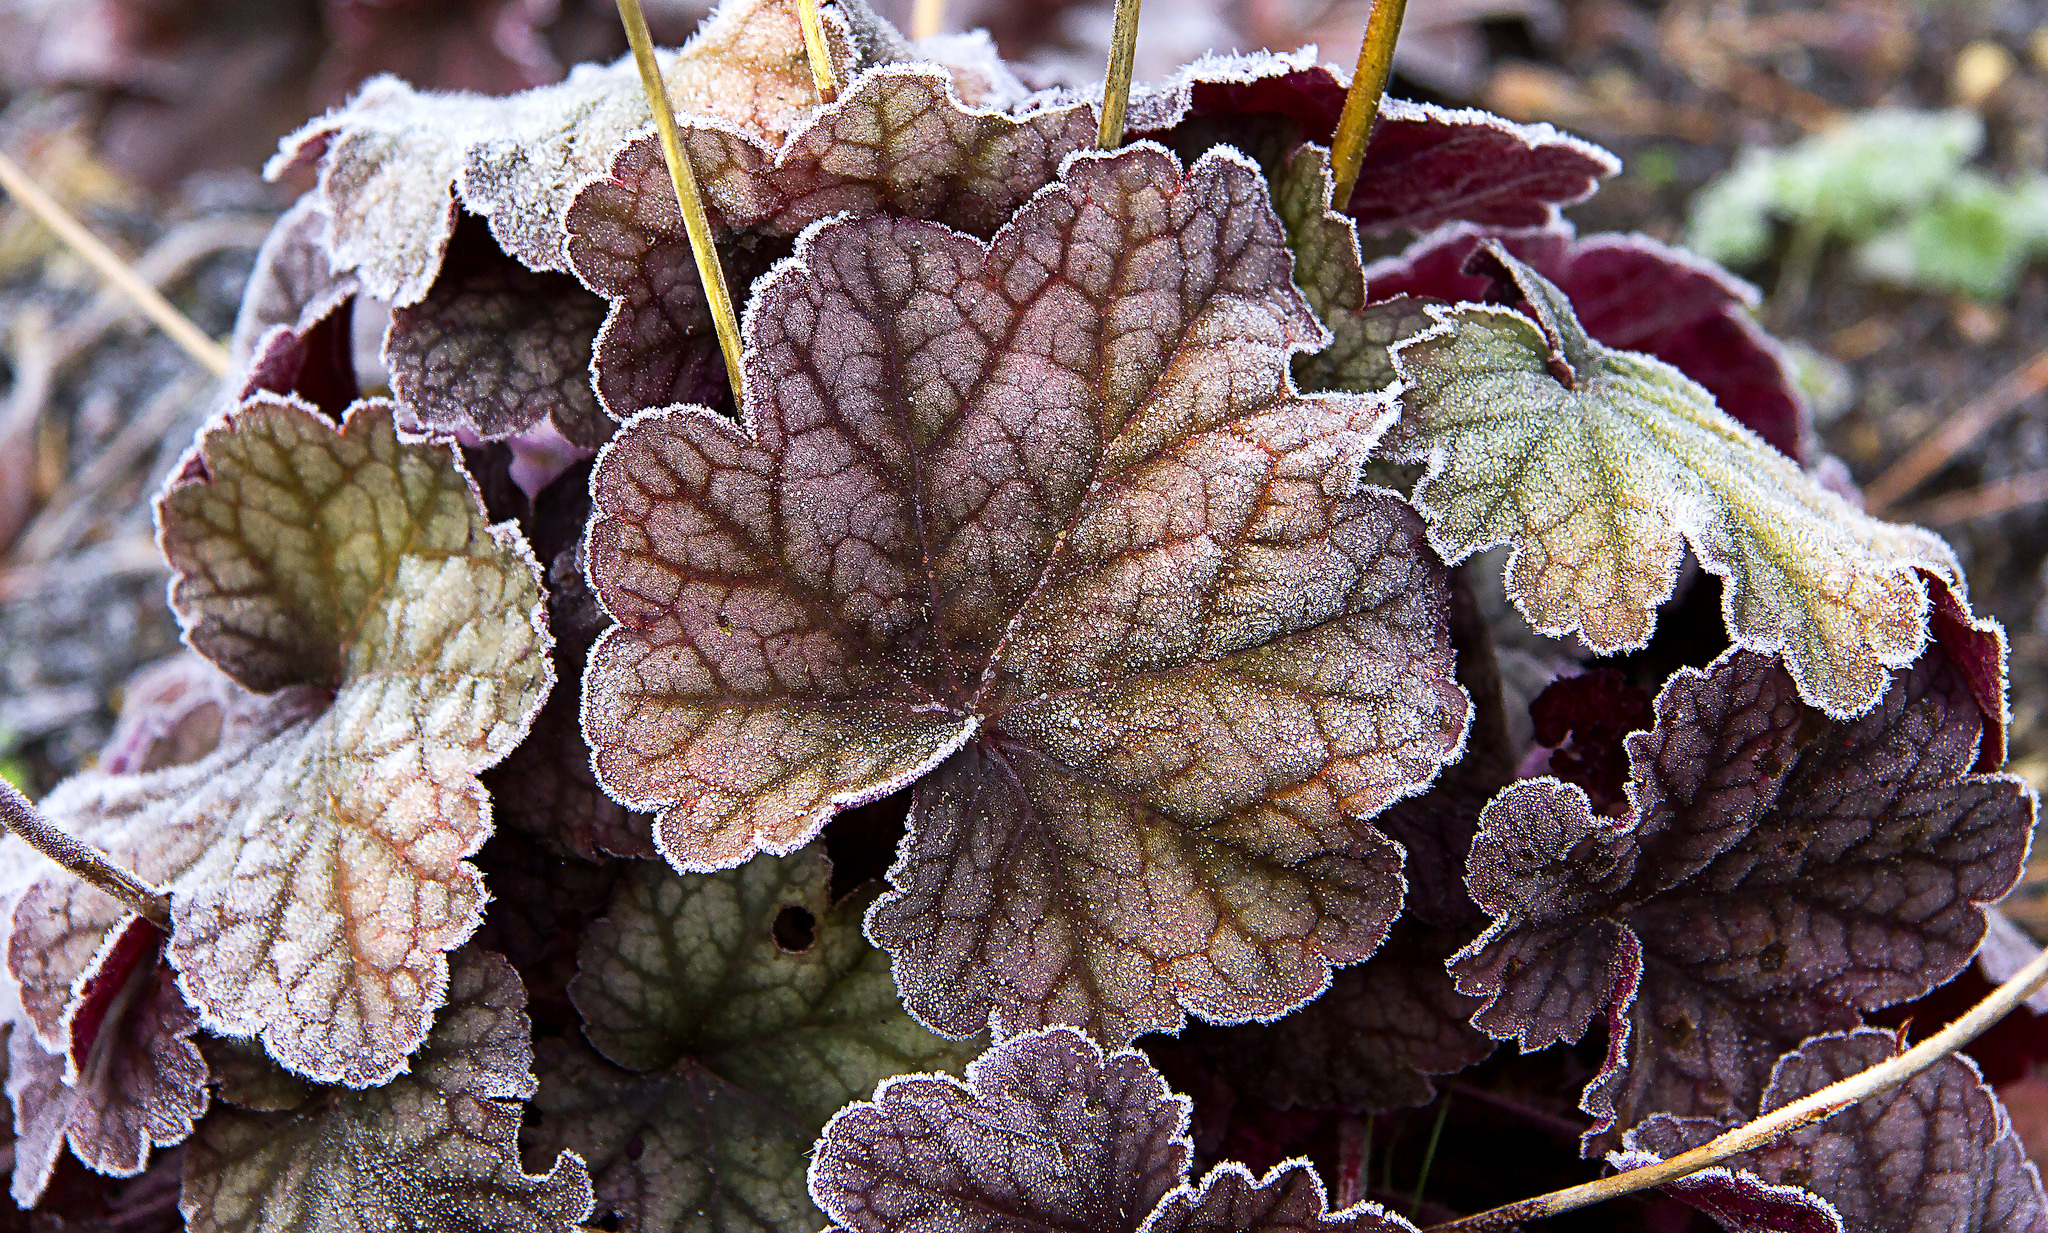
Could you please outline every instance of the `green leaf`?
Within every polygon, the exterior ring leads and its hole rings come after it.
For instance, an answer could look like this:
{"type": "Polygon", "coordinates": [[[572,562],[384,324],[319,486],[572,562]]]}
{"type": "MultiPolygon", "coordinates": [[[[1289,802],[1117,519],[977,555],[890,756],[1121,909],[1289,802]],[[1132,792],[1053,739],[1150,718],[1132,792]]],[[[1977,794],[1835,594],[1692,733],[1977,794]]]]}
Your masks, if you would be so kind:
{"type": "Polygon", "coordinates": [[[1549,635],[1575,631],[1602,654],[1643,646],[1654,628],[1656,606],[1670,596],[1685,543],[1706,570],[1727,579],[1722,608],[1732,640],[1753,650],[1782,653],[1803,698],[1836,718],[1868,712],[1883,690],[1889,669],[1912,661],[1926,640],[1927,595],[1914,569],[1925,569],[1960,589],[1961,569],[1945,542],[1928,531],[1871,519],[1800,472],[1795,464],[1720,411],[1705,390],[1662,361],[1606,347],[1585,335],[1562,292],[1490,241],[1484,249],[1498,279],[1521,290],[1529,314],[1477,304],[1430,308],[1440,327],[1395,348],[1396,363],[1406,387],[1402,420],[1387,438],[1398,457],[1428,464],[1414,495],[1438,552],[1453,563],[1496,544],[1512,544],[1507,590],[1534,627],[1549,635]]]}
{"type": "Polygon", "coordinates": [[[623,882],[607,915],[587,933],[570,991],[598,1053],[579,1045],[543,1046],[542,1083],[527,1146],[544,1154],[574,1147],[590,1160],[601,1208],[624,1216],[630,1229],[684,1233],[810,1233],[825,1222],[805,1191],[811,1145],[834,1112],[893,1074],[962,1069],[981,1044],[940,1039],[908,1017],[899,1003],[886,954],[865,942],[859,921],[873,891],[833,906],[828,895],[830,865],[817,851],[782,858],[761,857],[729,873],[677,876],[661,865],[640,865],[623,882]]]}
{"type": "Polygon", "coordinates": [[[1354,221],[1332,209],[1333,183],[1327,149],[1306,143],[1295,150],[1272,185],[1273,201],[1294,256],[1294,277],[1316,315],[1332,333],[1331,344],[1318,352],[1295,356],[1292,369],[1298,386],[1307,391],[1341,390],[1360,393],[1381,393],[1397,380],[1390,347],[1396,342],[1423,332],[1434,324],[1421,302],[1404,296],[1369,305],[1354,221]]]}
{"type": "MultiPolygon", "coordinates": [[[[447,984],[447,953],[476,929],[483,888],[467,858],[492,830],[489,800],[475,777],[518,745],[553,682],[538,570],[516,528],[489,526],[477,495],[449,447],[400,440],[387,403],[358,404],[340,429],[301,404],[264,396],[212,425],[159,505],[162,544],[176,572],[171,597],[189,643],[246,687],[275,692],[202,760],[145,774],[86,773],[61,786],[43,805],[50,818],[174,895],[174,929],[169,955],[206,1028],[228,1036],[260,1036],[275,1059],[312,1078],[368,1086],[393,1076],[424,1037],[447,984]]],[[[102,893],[56,871],[28,890],[16,909],[9,961],[38,1034],[53,1049],[110,933],[132,915],[102,893]]]]}
{"type": "MultiPolygon", "coordinates": [[[[569,1233],[591,1211],[591,1183],[581,1160],[569,1153],[557,1158],[544,1176],[524,1174],[516,1146],[522,1100],[535,1090],[524,990],[510,965],[493,953],[469,950],[454,957],[447,1004],[407,1074],[368,1092],[326,1087],[289,1111],[259,1112],[223,1105],[205,1120],[187,1150],[180,1207],[193,1233],[569,1233]]],[[[289,1094],[290,1086],[240,1077],[223,1097],[251,1090],[269,1098],[289,1094]]]]}

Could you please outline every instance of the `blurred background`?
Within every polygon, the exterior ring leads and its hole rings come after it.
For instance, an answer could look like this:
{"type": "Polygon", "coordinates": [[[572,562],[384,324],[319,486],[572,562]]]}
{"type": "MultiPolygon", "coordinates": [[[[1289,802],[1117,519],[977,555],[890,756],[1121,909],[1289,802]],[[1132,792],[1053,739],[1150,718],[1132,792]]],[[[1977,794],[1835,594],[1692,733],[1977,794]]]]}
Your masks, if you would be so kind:
{"type": "MultiPolygon", "coordinates": [[[[1397,60],[1396,94],[1553,122],[1615,149],[1627,169],[1570,215],[1582,231],[1637,230],[1695,247],[1753,280],[1764,294],[1760,316],[1801,358],[1826,444],[1885,515],[1927,523],[1951,538],[1968,567],[1975,610],[2002,620],[2012,640],[2014,770],[2048,788],[2048,174],[2048,0],[1411,0],[1397,60]],[[1939,448],[1912,452],[1945,426],[1968,423],[1939,448]]],[[[426,87],[503,93],[558,79],[568,65],[624,52],[612,0],[0,0],[0,145],[211,333],[226,333],[255,249],[273,218],[306,184],[265,185],[256,173],[280,137],[381,71],[426,87]]],[[[175,647],[147,500],[210,407],[210,381],[11,203],[0,203],[0,771],[35,793],[91,759],[131,671],[175,647]]],[[[1150,0],[1139,32],[1138,77],[1155,81],[1204,51],[1320,45],[1326,59],[1350,64],[1370,0],[1150,0]]],[[[1099,80],[1112,18],[1107,0],[949,0],[944,29],[987,28],[1030,85],[1099,80]]],[[[705,15],[693,0],[649,0],[658,39],[679,44],[705,15]]],[[[2012,912],[2039,933],[2048,927],[2048,896],[2030,893],[2012,912]]],[[[908,29],[910,0],[875,0],[884,14],[908,29]]],[[[2048,887],[2045,861],[2029,888],[2048,887]]]]}

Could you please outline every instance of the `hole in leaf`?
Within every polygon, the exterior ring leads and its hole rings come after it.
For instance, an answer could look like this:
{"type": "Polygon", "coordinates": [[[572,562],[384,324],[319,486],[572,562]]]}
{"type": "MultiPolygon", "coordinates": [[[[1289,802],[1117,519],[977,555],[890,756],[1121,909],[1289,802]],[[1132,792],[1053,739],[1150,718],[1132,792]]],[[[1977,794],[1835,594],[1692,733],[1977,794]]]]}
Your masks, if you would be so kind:
{"type": "Polygon", "coordinates": [[[771,931],[777,945],[786,953],[799,954],[808,950],[816,941],[817,920],[809,910],[797,905],[784,906],[775,918],[771,931]]]}
{"type": "Polygon", "coordinates": [[[1759,955],[1758,962],[1760,970],[1767,973],[1774,973],[1783,969],[1787,956],[1787,947],[1781,942],[1775,942],[1763,948],[1759,955]]]}

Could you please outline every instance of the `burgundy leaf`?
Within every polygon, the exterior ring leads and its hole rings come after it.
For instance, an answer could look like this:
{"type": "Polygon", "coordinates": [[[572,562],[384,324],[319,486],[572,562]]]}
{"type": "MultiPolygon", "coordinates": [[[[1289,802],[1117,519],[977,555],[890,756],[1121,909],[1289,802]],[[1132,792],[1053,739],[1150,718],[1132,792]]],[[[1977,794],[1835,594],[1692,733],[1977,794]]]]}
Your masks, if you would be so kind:
{"type": "Polygon", "coordinates": [[[1719,1117],[1753,1104],[1778,1053],[1814,1033],[1856,1027],[1861,1013],[1918,996],[1961,970],[1986,934],[1982,904],[1998,899],[2017,880],[2036,808],[2032,792],[2013,777],[1972,775],[1984,722],[1963,675],[1936,644],[1909,668],[1896,671],[1876,710],[1856,721],[1830,721],[1802,705],[1778,660],[1732,650],[1705,672],[1682,670],[1659,695],[1655,730],[1630,736],[1632,812],[1618,822],[1593,817],[1583,790],[1549,778],[1518,782],[1488,807],[1471,856],[1471,891],[1495,924],[1453,962],[1461,989],[1490,999],[1475,1024],[1530,1049],[1583,1036],[1595,1015],[1609,1019],[1610,1066],[1587,1087],[1583,1106],[1601,1119],[1594,1136],[1658,1112],[1719,1117]]]}
{"type": "MultiPolygon", "coordinates": [[[[902,65],[866,73],[776,148],[725,125],[686,122],[683,138],[714,220],[730,285],[744,287],[787,251],[785,242],[819,219],[841,214],[929,218],[985,238],[1031,195],[1053,179],[1063,157],[1093,143],[1092,109],[1076,104],[1013,116],[972,106],[958,98],[950,75],[933,65],[902,65]]],[[[606,408],[621,418],[641,409],[681,402],[715,403],[725,390],[726,376],[662,153],[654,137],[642,137],[616,155],[608,176],[585,187],[566,218],[570,264],[586,285],[609,300],[612,308],[597,341],[597,383],[606,408]]]]}
{"type": "MultiPolygon", "coordinates": [[[[1802,1187],[1774,1185],[1749,1172],[1717,1167],[1701,1170],[1663,1185],[1657,1189],[1708,1215],[1731,1233],[1843,1233],[1842,1220],[1828,1202],[1802,1187]]],[[[1608,1153],[1608,1162],[1623,1171],[1660,1163],[1662,1158],[1650,1152],[1633,1149],[1608,1153]]],[[[1633,1131],[1628,1139],[1632,1142],[1639,1136],[1633,1131]]]]}
{"type": "MultiPolygon", "coordinates": [[[[1542,124],[1520,125],[1481,111],[1455,109],[1385,98],[1371,136],[1356,190],[1343,210],[1369,232],[1426,231],[1456,220],[1494,227],[1540,227],[1558,220],[1559,208],[1591,196],[1600,180],[1619,171],[1620,163],[1607,151],[1542,124]]],[[[1133,95],[1127,123],[1130,131],[1173,143],[1173,129],[1194,122],[1242,145],[1236,126],[1283,123],[1294,139],[1330,143],[1348,84],[1333,67],[1316,62],[1313,48],[1294,53],[1208,56],[1186,67],[1165,84],[1133,95]]]]}
{"type": "Polygon", "coordinates": [[[2003,627],[1993,618],[1975,619],[1949,584],[1931,572],[1921,571],[1921,578],[1928,583],[1930,599],[1929,633],[1964,677],[1984,719],[1985,726],[1975,770],[1988,773],[2004,767],[2007,754],[2007,733],[2012,717],[2007,692],[2007,643],[2003,627]]]}
{"type": "Polygon", "coordinates": [[[1779,344],[1762,331],[1748,311],[1759,301],[1756,289],[1704,259],[1640,235],[1599,235],[1578,241],[1562,226],[1500,234],[1464,225],[1448,227],[1420,239],[1405,252],[1368,265],[1364,274],[1372,301],[1404,296],[1480,302],[1491,297],[1492,280],[1464,269],[1483,239],[1493,238],[1563,290],[1589,335],[1608,346],[1656,355],[1708,389],[1721,409],[1786,455],[1802,462],[1813,461],[1811,414],[1794,373],[1779,344]]]}
{"type": "Polygon", "coordinates": [[[384,346],[393,392],[409,425],[487,440],[514,439],[539,423],[549,423],[573,445],[593,450],[609,438],[614,426],[597,405],[589,374],[592,347],[605,306],[566,275],[531,271],[500,251],[479,220],[467,219],[458,226],[435,281],[423,301],[394,310],[384,346]]]}
{"type": "MultiPolygon", "coordinates": [[[[2003,1107],[1969,1060],[1951,1055],[1902,1086],[1865,1099],[1827,1121],[1796,1132],[1760,1150],[1733,1158],[1728,1167],[1749,1172],[1774,1185],[1807,1188],[1835,1207],[1845,1233],[2038,1233],[2048,1230],[2048,1207],[2037,1168],[2030,1163],[2003,1107]]],[[[1889,1032],[1865,1029],[1814,1038],[1778,1061],[1758,1112],[1767,1113],[1896,1055],[1901,1042],[1889,1032]]],[[[1657,1115],[1630,1134],[1630,1145],[1665,1158],[1713,1138],[1728,1127],[1712,1120],[1657,1115]]]]}
{"type": "Polygon", "coordinates": [[[1171,154],[1145,144],[1080,157],[988,244],[935,224],[883,218],[822,227],[754,295],[745,429],[696,409],[643,415],[608,447],[594,474],[589,576],[618,627],[592,651],[583,715],[601,784],[626,805],[662,811],[656,840],[679,869],[716,869],[809,843],[832,814],[923,777],[889,894],[868,918],[914,1013],[949,1034],[1072,1021],[1116,1040],[1181,1025],[1185,1010],[1228,1022],[1277,1015],[1319,992],[1331,966],[1371,955],[1399,907],[1399,850],[1363,819],[1423,787],[1461,742],[1469,704],[1451,675],[1442,567],[1423,549],[1418,520],[1390,493],[1356,489],[1356,466],[1389,412],[1372,397],[1295,395],[1286,375],[1290,354],[1322,334],[1288,277],[1290,261],[1258,173],[1235,155],[1211,154],[1184,175],[1171,154]]]}
{"type": "Polygon", "coordinates": [[[1413,1227],[1369,1204],[1327,1215],[1323,1187],[1305,1161],[1289,1161],[1258,1182],[1240,1165],[1226,1164],[1190,1185],[1186,1099],[1172,1094],[1142,1055],[1130,1051],[1107,1054],[1076,1031],[1058,1029],[1019,1036],[989,1051],[969,1067],[965,1082],[946,1076],[906,1076],[883,1082],[871,1102],[851,1105],[828,1124],[816,1152],[809,1185],[816,1203],[848,1233],[1191,1233],[1252,1233],[1256,1231],[1391,1233],[1413,1227]]]}
{"type": "Polygon", "coordinates": [[[1618,669],[1598,666],[1586,672],[1554,680],[1529,704],[1536,742],[1553,750],[1548,758],[1549,773],[1586,791],[1593,813],[1617,817],[1629,805],[1623,790],[1629,775],[1628,757],[1622,740],[1631,732],[1648,729],[1654,722],[1649,691],[1630,683],[1618,669]]]}
{"type": "Polygon", "coordinates": [[[10,1037],[7,1091],[13,1102],[17,1132],[13,1196],[25,1208],[37,1203],[66,1144],[89,1169],[121,1178],[142,1173],[152,1148],[183,1142],[207,1107],[207,1066],[197,1046],[198,1017],[177,988],[174,974],[162,958],[164,935],[155,926],[137,918],[116,933],[84,987],[68,1028],[70,1047],[63,1055],[46,1052],[27,1023],[17,1023],[10,1037]]]}

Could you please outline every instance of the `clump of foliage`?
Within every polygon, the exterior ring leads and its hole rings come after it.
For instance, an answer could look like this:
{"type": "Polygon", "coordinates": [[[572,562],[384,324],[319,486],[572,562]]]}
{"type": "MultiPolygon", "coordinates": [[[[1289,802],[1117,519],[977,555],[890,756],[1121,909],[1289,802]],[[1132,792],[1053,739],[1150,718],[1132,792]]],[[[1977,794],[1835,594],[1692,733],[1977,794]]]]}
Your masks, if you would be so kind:
{"type": "MultiPolygon", "coordinates": [[[[789,0],[731,0],[662,68],[744,327],[736,390],[631,62],[502,99],[420,93],[386,78],[287,141],[277,167],[317,167],[319,186],[279,222],[246,293],[232,390],[156,504],[188,653],[138,687],[101,765],[55,789],[39,812],[169,898],[164,912],[4,844],[15,1200],[62,1212],[68,1169],[177,1178],[177,1216],[192,1230],[861,1230],[1413,1230],[1355,1168],[1324,1189],[1325,1138],[1263,1155],[1218,1126],[1309,1108],[1357,1120],[1430,1101],[1453,1072],[1507,1108],[1520,1098],[1494,1052],[1584,1046],[1582,1151],[1624,1166],[1672,1154],[1889,1054],[1865,1015],[1922,997],[1966,968],[2024,861],[2036,800],[2004,764],[2004,637],[1969,613],[1962,570],[1939,537],[1873,518],[1827,483],[1793,365],[1748,313],[1756,292],[1709,262],[1637,236],[1577,236],[1559,217],[1619,164],[1551,128],[1387,100],[1350,199],[1336,200],[1329,148],[1346,81],[1308,55],[1210,58],[1131,98],[1127,142],[1099,150],[1094,99],[1024,91],[983,42],[911,46],[855,0],[824,6],[837,98],[821,104],[789,0]],[[1519,627],[1580,639],[1607,662],[1543,691],[1517,748],[1492,647],[1519,627]],[[362,397],[350,319],[383,303],[390,398],[362,397]],[[1359,234],[1408,244],[1367,268],[1359,234]],[[1475,555],[1506,546],[1497,581],[1475,555]]],[[[2048,1229],[2040,1181],[1970,1063],[1953,1058],[1860,1112],[1666,1188],[1735,1231],[2048,1229]]]]}
{"type": "Polygon", "coordinates": [[[1972,112],[1863,111],[1784,150],[1745,149],[1734,168],[1705,187],[1693,203],[1687,243],[1702,253],[1741,269],[1760,264],[1775,251],[1776,223],[1790,228],[1793,248],[1809,250],[1829,240],[1852,246],[1858,268],[1871,277],[1912,287],[1997,299],[2008,296],[2025,264],[2048,253],[2048,178],[2034,172],[2001,181],[1969,167],[1985,143],[1982,121],[1972,112]]]}

